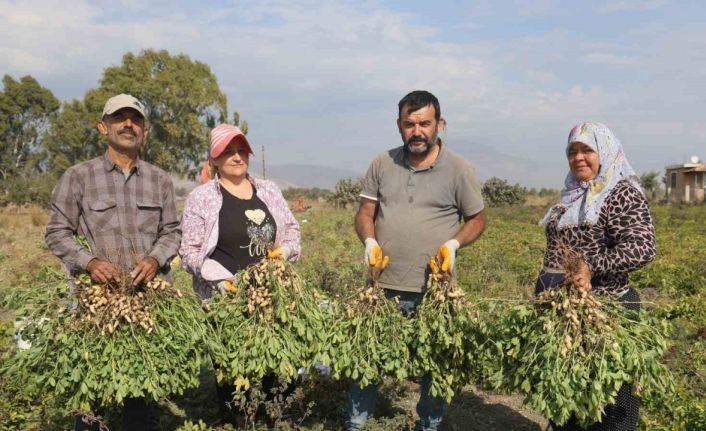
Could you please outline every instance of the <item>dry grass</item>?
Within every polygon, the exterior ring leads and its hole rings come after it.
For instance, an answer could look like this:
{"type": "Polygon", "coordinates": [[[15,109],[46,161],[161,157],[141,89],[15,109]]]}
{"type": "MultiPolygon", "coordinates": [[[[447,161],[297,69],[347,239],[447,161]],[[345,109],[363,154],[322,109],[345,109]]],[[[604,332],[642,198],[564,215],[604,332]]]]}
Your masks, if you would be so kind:
{"type": "Polygon", "coordinates": [[[34,206],[29,208],[28,213],[31,224],[36,227],[44,227],[47,225],[49,218],[48,212],[44,209],[39,207],[34,206]]]}
{"type": "Polygon", "coordinates": [[[532,195],[528,195],[525,202],[525,205],[530,206],[545,206],[559,201],[559,196],[557,195],[544,196],[532,195]]]}
{"type": "Polygon", "coordinates": [[[0,208],[0,229],[4,230],[7,229],[18,228],[29,224],[36,227],[45,227],[49,218],[49,214],[47,210],[38,206],[18,206],[14,205],[0,208]]]}
{"type": "Polygon", "coordinates": [[[44,233],[49,212],[39,207],[14,207],[0,209],[0,298],[2,298],[7,290],[19,284],[30,275],[35,273],[37,269],[44,265],[59,267],[60,263],[47,248],[44,242],[44,233]]]}

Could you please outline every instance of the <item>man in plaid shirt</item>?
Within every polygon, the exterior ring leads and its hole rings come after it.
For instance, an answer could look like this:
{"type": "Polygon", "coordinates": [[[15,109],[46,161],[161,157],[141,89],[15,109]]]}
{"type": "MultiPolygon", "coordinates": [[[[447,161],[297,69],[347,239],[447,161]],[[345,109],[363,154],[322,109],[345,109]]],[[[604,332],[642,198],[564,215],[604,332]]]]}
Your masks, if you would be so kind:
{"type": "MultiPolygon", "coordinates": [[[[53,192],[51,206],[51,217],[46,230],[45,239],[49,247],[63,262],[68,274],[73,276],[87,271],[96,282],[103,282],[130,276],[134,285],[152,280],[159,271],[168,275],[170,259],[177,253],[181,235],[172,182],[166,172],[140,159],[138,153],[148,134],[144,105],[132,95],[120,94],[109,99],[105,104],[101,121],[97,125],[98,132],[107,137],[108,147],[104,155],[71,167],[63,174],[53,192]],[[77,242],[77,236],[85,237],[88,248],[77,242]]],[[[149,409],[144,400],[127,400],[123,418],[123,429],[136,430],[149,429],[149,409]]],[[[75,429],[89,429],[78,419],[75,429]]]]}

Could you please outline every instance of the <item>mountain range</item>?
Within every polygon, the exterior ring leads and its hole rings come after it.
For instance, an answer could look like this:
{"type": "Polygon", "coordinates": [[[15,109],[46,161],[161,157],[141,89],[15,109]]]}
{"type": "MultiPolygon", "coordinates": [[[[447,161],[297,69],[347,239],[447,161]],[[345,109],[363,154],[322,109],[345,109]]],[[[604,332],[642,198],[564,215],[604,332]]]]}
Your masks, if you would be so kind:
{"type": "MultiPolygon", "coordinates": [[[[512,184],[517,183],[529,187],[538,187],[561,188],[566,170],[566,166],[550,166],[548,163],[502,153],[486,145],[471,143],[455,142],[452,150],[460,154],[472,163],[480,180],[484,181],[494,176],[506,180],[512,184]]],[[[292,164],[270,165],[266,167],[267,178],[274,181],[282,190],[293,187],[333,189],[336,183],[342,179],[363,177],[364,171],[312,164],[292,164]]],[[[198,184],[188,181],[175,179],[175,187],[179,187],[189,190],[198,184]]],[[[250,171],[254,177],[262,178],[261,166],[251,166],[250,171]]]]}
{"type": "MultiPolygon", "coordinates": [[[[472,143],[455,142],[451,149],[458,153],[471,162],[480,180],[484,181],[494,176],[506,180],[510,183],[517,183],[529,187],[538,187],[560,188],[563,184],[564,177],[567,168],[564,164],[551,166],[547,163],[527,158],[509,155],[498,151],[490,146],[472,143]]],[[[296,187],[316,187],[328,189],[332,189],[339,180],[349,178],[357,178],[364,175],[364,170],[343,169],[334,167],[310,164],[283,164],[270,166],[266,168],[267,177],[276,181],[281,188],[296,187]]],[[[259,177],[261,172],[255,167],[253,174],[259,177]]],[[[370,155],[371,159],[376,155],[370,155]]]]}

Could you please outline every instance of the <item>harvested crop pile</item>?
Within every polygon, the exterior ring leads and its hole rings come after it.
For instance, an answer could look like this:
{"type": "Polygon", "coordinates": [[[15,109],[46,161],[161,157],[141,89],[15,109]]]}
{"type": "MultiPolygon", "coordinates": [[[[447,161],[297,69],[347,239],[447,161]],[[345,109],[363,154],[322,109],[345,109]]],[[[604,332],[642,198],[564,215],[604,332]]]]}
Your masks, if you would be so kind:
{"type": "MultiPolygon", "coordinates": [[[[658,361],[667,350],[661,324],[647,317],[647,313],[628,310],[614,297],[593,295],[592,291],[581,291],[568,282],[540,293],[535,302],[514,306],[501,319],[500,329],[506,355],[503,361],[506,389],[518,391],[525,395],[525,402],[557,424],[565,424],[572,415],[583,427],[600,421],[606,405],[614,403],[619,390],[624,383],[630,383],[637,394],[668,392],[673,385],[668,369],[658,361]]],[[[564,266],[569,269],[574,266],[570,263],[564,266]]],[[[567,281],[572,273],[567,271],[567,281]]]]}
{"type": "Polygon", "coordinates": [[[161,279],[134,287],[128,274],[123,274],[122,282],[93,283],[85,276],[75,281],[75,292],[70,292],[64,279],[59,277],[46,285],[21,288],[25,303],[22,312],[28,324],[23,331],[23,337],[32,343],[30,349],[18,353],[9,359],[6,369],[12,377],[23,383],[29,391],[43,393],[51,392],[64,402],[67,409],[82,409],[88,411],[98,406],[121,405],[126,397],[137,397],[158,400],[172,394],[181,394],[185,389],[199,386],[198,374],[207,354],[205,350],[207,328],[204,315],[192,289],[187,286],[180,289],[161,279]]]}
{"type": "Polygon", "coordinates": [[[387,255],[377,266],[370,268],[367,281],[338,311],[336,321],[332,326],[329,335],[330,350],[328,356],[331,360],[332,375],[336,378],[348,378],[354,380],[362,388],[374,383],[379,383],[386,375],[402,379],[407,377],[410,357],[408,345],[412,327],[411,322],[397,307],[396,303],[388,299],[377,281],[388,260],[387,255]]]}
{"type": "Polygon", "coordinates": [[[432,257],[430,263],[431,270],[429,275],[426,292],[422,302],[417,309],[414,321],[414,336],[411,340],[414,373],[418,375],[427,374],[431,376],[430,394],[435,397],[442,397],[450,401],[455,391],[469,382],[476,371],[474,358],[478,351],[475,334],[475,328],[478,318],[474,316],[462,290],[451,273],[439,271],[440,265],[437,257],[432,257]]]}
{"type": "Polygon", "coordinates": [[[114,281],[100,284],[94,283],[87,275],[83,275],[74,280],[77,290],[78,304],[82,308],[76,323],[93,325],[103,333],[107,332],[111,335],[120,324],[138,324],[149,333],[153,331],[155,323],[151,316],[150,309],[156,300],[165,294],[175,294],[179,297],[184,296],[179,289],[171,289],[171,285],[164,279],[156,278],[138,288],[132,286],[129,278],[124,278],[122,282],[114,281]]]}
{"type": "Polygon", "coordinates": [[[215,333],[213,348],[218,381],[233,385],[238,389],[248,389],[251,384],[259,384],[265,376],[274,375],[285,381],[290,381],[296,377],[299,368],[313,365],[313,358],[322,346],[326,326],[327,312],[319,306],[321,298],[313,289],[306,289],[290,263],[283,260],[267,258],[240,273],[227,294],[215,296],[208,306],[207,318],[215,333]]]}

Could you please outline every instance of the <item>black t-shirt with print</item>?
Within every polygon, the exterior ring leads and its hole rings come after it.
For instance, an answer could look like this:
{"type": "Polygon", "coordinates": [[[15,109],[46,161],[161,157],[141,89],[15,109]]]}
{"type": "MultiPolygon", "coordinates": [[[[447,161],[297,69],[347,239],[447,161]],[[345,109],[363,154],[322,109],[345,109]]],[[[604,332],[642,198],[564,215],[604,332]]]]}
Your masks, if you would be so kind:
{"type": "Polygon", "coordinates": [[[241,199],[231,194],[224,188],[220,186],[221,193],[223,197],[223,203],[219,213],[219,233],[218,242],[214,251],[210,257],[218,262],[231,272],[235,273],[262,259],[267,254],[267,246],[275,242],[276,224],[271,214],[264,203],[257,195],[254,189],[252,199],[241,199]]]}

